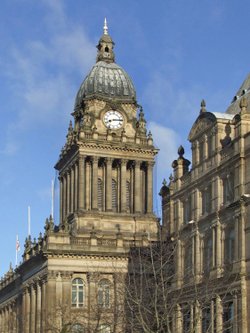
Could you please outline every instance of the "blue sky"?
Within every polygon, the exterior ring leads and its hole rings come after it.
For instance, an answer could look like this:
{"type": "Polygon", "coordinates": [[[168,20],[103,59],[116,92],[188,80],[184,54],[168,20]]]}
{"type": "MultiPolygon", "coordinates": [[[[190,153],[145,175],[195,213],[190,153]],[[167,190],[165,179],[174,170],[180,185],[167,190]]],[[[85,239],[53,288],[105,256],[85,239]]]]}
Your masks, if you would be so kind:
{"type": "Polygon", "coordinates": [[[171,161],[176,158],[178,145],[182,144],[186,150],[186,156],[190,158],[190,147],[187,141],[188,133],[199,112],[201,99],[206,99],[208,111],[224,112],[231,101],[235,93],[249,72],[250,63],[249,59],[250,47],[248,39],[250,2],[243,0],[240,3],[232,0],[188,0],[125,1],[109,0],[102,1],[16,0],[2,0],[0,12],[0,116],[0,209],[1,213],[0,254],[0,275],[7,271],[10,262],[15,263],[15,238],[18,233],[21,245],[20,261],[24,240],[27,235],[27,206],[31,206],[31,235],[36,238],[43,229],[45,218],[50,214],[51,200],[50,189],[51,181],[55,176],[54,166],[64,143],[67,129],[74,103],[74,98],[81,83],[95,61],[97,44],[102,32],[104,16],[108,19],[109,32],[115,42],[116,61],[129,73],[136,87],[138,103],[142,105],[156,145],[161,149],[157,162],[155,176],[157,185],[154,192],[159,192],[159,185],[164,177],[168,179],[171,172],[171,161]]]}

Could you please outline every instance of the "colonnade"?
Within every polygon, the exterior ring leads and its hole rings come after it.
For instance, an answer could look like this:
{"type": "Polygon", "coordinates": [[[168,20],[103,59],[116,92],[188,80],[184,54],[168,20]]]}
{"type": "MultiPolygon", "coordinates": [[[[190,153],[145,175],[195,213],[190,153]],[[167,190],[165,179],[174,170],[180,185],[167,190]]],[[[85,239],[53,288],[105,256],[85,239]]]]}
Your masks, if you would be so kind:
{"type": "Polygon", "coordinates": [[[220,333],[225,330],[236,333],[241,332],[241,328],[242,324],[240,320],[239,311],[239,306],[240,300],[237,294],[233,294],[231,299],[228,299],[227,295],[217,295],[212,299],[208,299],[201,302],[197,300],[189,303],[176,304],[174,314],[172,320],[172,331],[178,333],[187,333],[191,332],[200,333],[207,331],[216,333],[220,333]],[[228,310],[228,314],[226,314],[228,310]]]}
{"type": "Polygon", "coordinates": [[[46,286],[44,281],[38,281],[24,287],[22,291],[22,295],[7,304],[0,309],[0,333],[39,333],[44,331],[45,320],[46,292],[46,286]]]}
{"type": "Polygon", "coordinates": [[[20,319],[17,313],[18,309],[17,304],[17,299],[11,301],[2,308],[0,310],[0,333],[7,333],[5,332],[12,333],[18,333],[18,328],[20,320],[20,319]]]}
{"type": "Polygon", "coordinates": [[[61,223],[65,220],[69,214],[79,210],[93,211],[98,210],[109,212],[113,211],[127,213],[152,213],[153,209],[153,161],[147,162],[138,160],[118,159],[107,158],[92,156],[80,156],[77,161],[60,174],[60,209],[61,223]]]}
{"type": "Polygon", "coordinates": [[[38,281],[28,286],[23,289],[23,300],[22,304],[23,322],[23,333],[38,333],[42,332],[45,324],[46,291],[46,283],[38,281]]]}

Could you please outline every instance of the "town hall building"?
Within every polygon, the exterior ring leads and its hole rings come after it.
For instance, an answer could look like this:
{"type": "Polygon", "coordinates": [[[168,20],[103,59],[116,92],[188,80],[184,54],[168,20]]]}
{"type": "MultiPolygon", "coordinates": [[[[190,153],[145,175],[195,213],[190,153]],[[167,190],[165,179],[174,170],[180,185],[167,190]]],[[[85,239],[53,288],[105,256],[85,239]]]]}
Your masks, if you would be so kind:
{"type": "MultiPolygon", "coordinates": [[[[164,181],[160,193],[162,200],[162,222],[153,212],[153,170],[157,153],[151,132],[147,131],[144,110],[137,102],[135,87],[127,72],[115,62],[114,43],[109,34],[105,19],[103,34],[98,43],[96,63],[82,83],[77,93],[65,142],[55,166],[59,176],[60,190],[60,225],[55,225],[51,215],[45,222],[45,231],[36,239],[26,238],[22,263],[15,269],[10,268],[0,282],[0,333],[125,333],[154,332],[127,326],[126,296],[130,291],[126,289],[128,276],[133,273],[129,269],[132,248],[143,249],[160,242],[165,246],[171,245],[171,260],[162,264],[171,265],[171,275],[166,286],[169,297],[167,304],[161,303],[167,311],[167,325],[156,333],[250,333],[250,119],[250,75],[243,83],[225,113],[209,112],[204,101],[189,134],[192,152],[192,161],[186,160],[183,147],[179,147],[177,159],[172,162],[173,172],[168,182],[164,181]]],[[[160,316],[164,311],[157,309],[160,316]]],[[[160,270],[151,274],[161,274],[160,270]]]]}

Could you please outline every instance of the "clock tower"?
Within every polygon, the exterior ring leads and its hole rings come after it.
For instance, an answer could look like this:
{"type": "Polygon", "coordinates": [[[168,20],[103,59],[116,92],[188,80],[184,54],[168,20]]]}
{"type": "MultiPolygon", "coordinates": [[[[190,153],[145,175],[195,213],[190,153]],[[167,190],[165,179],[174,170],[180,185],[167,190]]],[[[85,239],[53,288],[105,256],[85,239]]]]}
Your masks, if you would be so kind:
{"type": "Polygon", "coordinates": [[[147,133],[145,116],[142,107],[137,104],[135,88],[130,78],[123,68],[115,63],[114,43],[108,32],[107,24],[105,19],[104,32],[97,46],[98,51],[96,63],[82,83],[77,94],[73,112],[74,124],[69,125],[66,143],[62,149],[59,159],[55,167],[59,171],[60,187],[60,228],[69,230],[72,236],[83,238],[93,232],[100,244],[105,239],[113,238],[118,232],[126,243],[142,240],[144,234],[154,238],[157,233],[157,219],[153,212],[153,172],[154,160],[157,150],[154,146],[151,132],[147,133]]]}
{"type": "Polygon", "coordinates": [[[14,272],[11,268],[0,286],[0,332],[15,332],[8,326],[16,322],[18,332],[30,333],[77,332],[119,333],[124,332],[127,318],[125,297],[128,290],[129,257],[131,248],[148,246],[151,240],[156,240],[158,232],[158,220],[153,212],[153,172],[154,160],[158,150],[154,147],[151,132],[147,133],[143,108],[137,104],[135,89],[129,76],[120,66],[115,63],[114,44],[108,33],[107,25],[105,20],[103,36],[99,40],[96,63],[82,83],[76,96],[75,103],[65,143],[55,167],[59,174],[60,186],[60,223],[55,226],[52,217],[46,219],[45,232],[32,241],[30,237],[26,239],[22,263],[14,272]]]}

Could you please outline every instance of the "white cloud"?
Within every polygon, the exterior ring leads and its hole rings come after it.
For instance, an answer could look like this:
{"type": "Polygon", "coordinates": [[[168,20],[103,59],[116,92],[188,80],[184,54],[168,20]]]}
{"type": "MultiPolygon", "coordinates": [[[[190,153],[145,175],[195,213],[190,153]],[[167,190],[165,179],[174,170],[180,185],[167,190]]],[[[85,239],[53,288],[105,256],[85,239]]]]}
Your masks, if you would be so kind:
{"type": "Polygon", "coordinates": [[[44,19],[50,23],[51,28],[45,32],[47,39],[28,40],[19,47],[15,46],[11,49],[8,59],[4,59],[2,65],[4,73],[10,83],[13,92],[12,107],[15,111],[15,117],[9,123],[7,127],[6,146],[2,151],[11,152],[15,152],[11,147],[15,145],[12,141],[15,137],[11,134],[18,135],[23,131],[43,125],[50,126],[57,121],[65,121],[73,110],[75,93],[77,88],[75,85],[76,80],[81,80],[86,72],[90,67],[95,57],[95,46],[90,40],[82,27],[77,27],[73,22],[67,21],[61,1],[43,1],[47,8],[47,15],[44,19]]]}
{"type": "Polygon", "coordinates": [[[174,159],[176,159],[178,146],[180,145],[180,137],[175,131],[171,129],[154,122],[150,122],[147,127],[152,131],[155,146],[160,149],[160,153],[158,154],[157,161],[157,181],[158,189],[165,177],[168,181],[169,176],[172,171],[171,165],[174,159]]]}
{"type": "Polygon", "coordinates": [[[144,95],[144,99],[149,106],[149,108],[153,110],[157,110],[157,113],[154,113],[154,117],[157,117],[158,121],[161,120],[171,122],[175,124],[181,121],[184,122],[191,119],[195,120],[198,115],[199,111],[199,104],[203,96],[204,92],[202,87],[195,87],[190,86],[183,88],[178,81],[178,88],[174,80],[169,79],[167,73],[154,72],[150,80],[148,85],[145,90],[144,95]]]}

